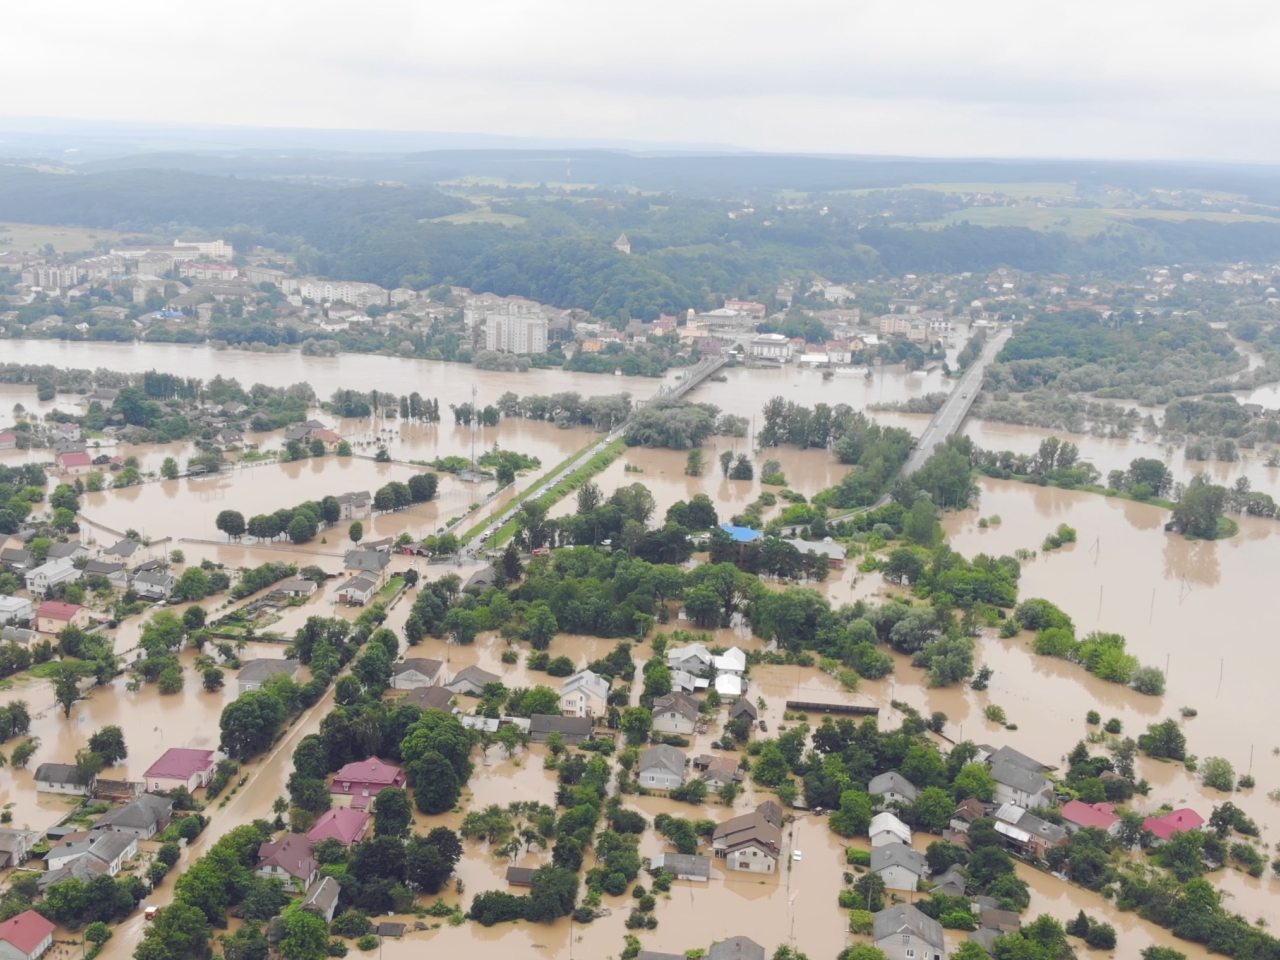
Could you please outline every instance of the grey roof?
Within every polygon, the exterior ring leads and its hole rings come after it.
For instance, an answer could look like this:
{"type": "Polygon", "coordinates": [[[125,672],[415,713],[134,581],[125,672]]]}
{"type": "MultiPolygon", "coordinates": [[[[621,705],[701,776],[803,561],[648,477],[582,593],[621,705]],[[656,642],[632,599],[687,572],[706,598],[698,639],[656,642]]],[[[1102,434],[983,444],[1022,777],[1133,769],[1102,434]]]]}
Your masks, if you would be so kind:
{"type": "Polygon", "coordinates": [[[967,874],[957,865],[953,864],[943,874],[933,879],[936,885],[933,889],[939,892],[943,892],[953,896],[963,896],[967,885],[967,874]]]}
{"type": "Polygon", "coordinates": [[[377,582],[362,576],[355,576],[339,587],[339,592],[351,590],[352,591],[365,593],[377,587],[377,582]]]}
{"type": "Polygon", "coordinates": [[[1053,767],[1036,760],[1008,746],[1004,746],[993,752],[988,759],[989,764],[993,766],[998,763],[1004,762],[1030,771],[1039,773],[1054,769],[1053,767]]]}
{"type": "Polygon", "coordinates": [[[877,941],[907,931],[919,937],[930,945],[941,950],[945,944],[945,938],[942,927],[938,921],[927,916],[911,904],[900,904],[875,913],[873,919],[873,938],[877,941]]]}
{"type": "Polygon", "coordinates": [[[900,866],[910,870],[921,878],[928,875],[927,857],[903,843],[891,843],[872,849],[871,868],[873,872],[878,872],[891,866],[900,866]]]}
{"type": "Polygon", "coordinates": [[[428,658],[411,658],[394,664],[392,669],[393,675],[397,676],[407,672],[414,671],[429,677],[434,677],[439,674],[444,665],[442,661],[428,658]]]}
{"type": "Polygon", "coordinates": [[[531,885],[532,876],[536,868],[520,867],[511,866],[507,868],[505,878],[508,884],[523,886],[527,886],[531,885]]]}
{"type": "Polygon", "coordinates": [[[331,877],[323,877],[312,884],[306,892],[303,902],[303,909],[314,908],[322,913],[326,912],[337,902],[340,892],[340,888],[336,880],[331,877]]]}
{"type": "Polygon", "coordinates": [[[50,547],[46,556],[50,559],[58,559],[66,557],[73,557],[82,552],[87,552],[83,545],[78,541],[63,543],[54,543],[50,547]]]}
{"type": "Polygon", "coordinates": [[[375,550],[352,550],[345,555],[344,563],[347,568],[370,571],[381,571],[390,563],[390,554],[375,550]]]}
{"type": "Polygon", "coordinates": [[[133,828],[150,828],[172,814],[172,800],[149,793],[144,793],[131,802],[108,812],[94,824],[94,830],[109,826],[121,826],[133,828]]]}
{"type": "Polygon", "coordinates": [[[1039,773],[1005,760],[992,765],[990,772],[991,776],[998,783],[1031,794],[1038,794],[1042,792],[1049,786],[1050,782],[1039,773]]]}
{"type": "Polygon", "coordinates": [[[640,772],[656,767],[661,767],[674,774],[683,775],[687,759],[684,754],[672,746],[661,744],[652,747],[645,751],[641,757],[636,770],[640,772]]]}
{"type": "Polygon", "coordinates": [[[23,565],[30,564],[33,559],[31,552],[25,549],[13,548],[3,548],[0,552],[0,561],[15,565],[23,565]]]}
{"type": "Polygon", "coordinates": [[[553,715],[532,715],[530,719],[530,734],[547,734],[553,732],[570,735],[589,736],[593,730],[593,723],[591,718],[582,718],[553,715]]]}
{"type": "Polygon", "coordinates": [[[673,954],[653,951],[641,950],[637,956],[637,960],[687,960],[686,954],[673,954]]]}
{"type": "Polygon", "coordinates": [[[562,685],[561,695],[566,694],[583,687],[587,692],[602,699],[606,699],[608,695],[610,686],[609,681],[588,669],[584,669],[567,678],[562,685]]]}
{"type": "Polygon", "coordinates": [[[5,626],[0,632],[0,641],[6,642],[13,641],[25,645],[29,644],[37,638],[37,631],[11,626],[5,626]]]}
{"type": "Polygon", "coordinates": [[[136,843],[136,839],[122,833],[108,832],[98,836],[93,842],[88,852],[105,862],[109,863],[122,854],[132,845],[136,843]]]}
{"type": "Polygon", "coordinates": [[[159,587],[171,587],[177,583],[177,578],[170,574],[160,571],[145,570],[138,573],[134,578],[134,583],[159,587]]]}
{"type": "Polygon", "coordinates": [[[676,876],[699,876],[705,878],[709,878],[711,874],[711,859],[707,856],[672,853],[663,853],[651,858],[651,866],[658,869],[662,869],[676,876]]]}
{"type": "Polygon", "coordinates": [[[38,889],[42,892],[52,885],[73,878],[78,879],[87,884],[98,877],[107,873],[108,868],[107,864],[96,858],[82,856],[74,859],[62,867],[39,874],[37,882],[38,889]]]}
{"type": "Polygon", "coordinates": [[[448,686],[451,688],[461,682],[468,682],[482,687],[487,684],[502,681],[500,677],[474,665],[461,669],[454,677],[448,686]]]}
{"type": "Polygon", "coordinates": [[[782,807],[775,801],[769,800],[757,805],[756,810],[768,823],[780,828],[782,824],[784,815],[782,807]]]}
{"type": "Polygon", "coordinates": [[[487,566],[471,575],[462,588],[464,592],[468,590],[481,590],[486,589],[494,585],[496,581],[496,572],[493,566],[487,566]]]}
{"type": "MultiPolygon", "coordinates": [[[[1018,829],[1039,837],[1051,844],[1056,844],[1064,842],[1069,834],[1066,828],[1042,819],[1035,815],[1023,810],[1015,824],[1018,829]]],[[[1006,808],[1002,807],[998,814],[1004,813],[1006,808]]]]}
{"type": "Polygon", "coordinates": [[[38,781],[54,783],[77,783],[77,767],[71,764],[55,763],[43,763],[37,767],[34,778],[38,781]]]}
{"type": "Polygon", "coordinates": [[[729,717],[734,720],[743,715],[747,716],[753,721],[758,718],[758,712],[756,707],[747,697],[742,697],[736,701],[729,709],[729,717]]]}
{"type": "Polygon", "coordinates": [[[905,796],[914,802],[920,790],[912,783],[895,770],[875,776],[868,784],[868,793],[881,795],[892,792],[905,796]]]}
{"type": "Polygon", "coordinates": [[[798,539],[784,539],[783,542],[793,547],[803,554],[809,552],[835,559],[845,559],[846,551],[843,545],[833,542],[822,542],[806,541],[798,539]]]}
{"type": "Polygon", "coordinates": [[[658,698],[653,703],[653,715],[663,711],[672,711],[691,721],[696,720],[699,713],[699,701],[692,697],[680,692],[674,693],[658,698]]]}
{"type": "Polygon", "coordinates": [[[984,949],[989,953],[993,947],[996,940],[1004,934],[1001,931],[989,928],[981,928],[969,934],[968,940],[978,943],[984,949]]]}
{"type": "Polygon", "coordinates": [[[281,674],[293,675],[299,668],[300,661],[294,660],[263,658],[247,661],[240,671],[237,678],[239,682],[263,682],[274,676],[281,674]]]}
{"type": "Polygon", "coordinates": [[[380,937],[389,937],[398,938],[403,936],[406,930],[407,925],[403,923],[385,921],[376,925],[374,932],[380,937]]]}
{"type": "Polygon", "coordinates": [[[399,702],[403,704],[416,706],[422,709],[433,709],[448,710],[453,693],[445,687],[438,686],[420,687],[411,691],[399,702]]]}
{"type": "Polygon", "coordinates": [[[765,960],[766,954],[765,948],[749,938],[742,936],[734,936],[712,945],[706,955],[706,960],[765,960]]]}
{"type": "Polygon", "coordinates": [[[81,572],[88,574],[94,574],[109,575],[120,571],[124,569],[124,565],[118,562],[114,562],[97,559],[90,559],[81,572]]]}
{"type": "Polygon", "coordinates": [[[136,541],[130,538],[125,538],[103,551],[105,556],[113,556],[130,557],[142,546],[136,541]]]}

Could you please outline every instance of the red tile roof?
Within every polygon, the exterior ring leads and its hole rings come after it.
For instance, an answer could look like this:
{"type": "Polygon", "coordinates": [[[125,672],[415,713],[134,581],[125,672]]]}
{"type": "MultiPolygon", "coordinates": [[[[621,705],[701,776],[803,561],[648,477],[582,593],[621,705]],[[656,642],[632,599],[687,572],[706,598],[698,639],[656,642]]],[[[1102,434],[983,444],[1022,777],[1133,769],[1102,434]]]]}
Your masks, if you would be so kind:
{"type": "Polygon", "coordinates": [[[388,764],[375,758],[348,764],[339,770],[335,776],[335,782],[356,782],[360,783],[393,785],[401,775],[401,768],[394,765],[388,764]]]}
{"type": "Polygon", "coordinates": [[[26,955],[31,955],[54,930],[55,925],[33,910],[28,910],[0,924],[0,940],[6,941],[26,955]]]}
{"type": "Polygon", "coordinates": [[[1175,832],[1189,832],[1200,828],[1206,822],[1199,814],[1188,808],[1182,808],[1158,818],[1149,816],[1143,823],[1143,828],[1151,832],[1161,839],[1166,840],[1170,839],[1175,832]]]}
{"type": "Polygon", "coordinates": [[[82,609],[80,605],[59,601],[45,601],[38,607],[37,618],[47,618],[65,621],[71,621],[78,611],[82,609]]]}
{"type": "Polygon", "coordinates": [[[370,818],[369,814],[353,809],[340,807],[331,809],[325,812],[306,835],[307,839],[313,843],[329,838],[335,838],[348,847],[360,837],[370,818]]]}
{"type": "Polygon", "coordinates": [[[1105,803],[1087,804],[1078,800],[1072,800],[1062,807],[1063,819],[1083,827],[1090,827],[1106,830],[1120,819],[1114,812],[1114,808],[1111,804],[1105,803]]]}
{"type": "Polygon", "coordinates": [[[63,467],[87,466],[92,465],[92,458],[86,452],[75,452],[60,454],[59,459],[63,467]]]}
{"type": "Polygon", "coordinates": [[[156,777],[186,780],[194,773],[209,768],[213,763],[214,751],[185,748],[170,748],[154,763],[145,771],[145,777],[156,777]]]}

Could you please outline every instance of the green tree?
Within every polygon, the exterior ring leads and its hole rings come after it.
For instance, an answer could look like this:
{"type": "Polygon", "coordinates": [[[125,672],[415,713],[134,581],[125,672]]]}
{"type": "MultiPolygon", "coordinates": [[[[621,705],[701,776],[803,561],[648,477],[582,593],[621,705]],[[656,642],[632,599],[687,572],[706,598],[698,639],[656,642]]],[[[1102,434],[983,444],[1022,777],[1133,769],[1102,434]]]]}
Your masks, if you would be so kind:
{"type": "Polygon", "coordinates": [[[911,807],[911,815],[915,826],[933,833],[940,834],[948,826],[951,816],[955,809],[955,802],[948,792],[934,785],[922,790],[911,807]]]}
{"type": "Polygon", "coordinates": [[[172,480],[177,478],[178,474],[178,465],[176,460],[172,457],[166,457],[163,461],[160,470],[161,476],[166,479],[172,480]]]}
{"type": "Polygon", "coordinates": [[[403,789],[395,787],[388,787],[379,792],[375,801],[374,816],[374,831],[377,836],[403,837],[408,835],[413,816],[407,792],[403,789]]]}
{"type": "Polygon", "coordinates": [[[264,689],[246,691],[224,708],[220,720],[221,735],[220,748],[230,756],[241,761],[247,761],[270,746],[279,727],[286,718],[287,712],[284,704],[275,693],[264,689]]]}
{"type": "Polygon", "coordinates": [[[704,455],[702,449],[695,447],[689,451],[686,461],[685,470],[686,475],[694,477],[701,477],[705,469],[705,464],[704,455]]]}
{"type": "Polygon", "coordinates": [[[66,662],[60,662],[53,665],[48,676],[54,684],[55,700],[64,711],[64,717],[69,718],[71,710],[75,703],[84,698],[79,686],[81,675],[79,668],[74,664],[66,662]]]}
{"type": "Polygon", "coordinates": [[[88,746],[91,751],[100,755],[108,766],[114,766],[128,757],[128,751],[123,732],[119,726],[109,725],[102,728],[89,737],[88,746]]]}
{"type": "Polygon", "coordinates": [[[428,894],[438,893],[453,872],[463,853],[461,841],[455,832],[445,827],[435,827],[425,837],[413,835],[406,848],[405,876],[407,881],[428,894]]]}
{"type": "Polygon", "coordinates": [[[1200,538],[1212,539],[1216,535],[1217,523],[1224,513],[1228,492],[1225,487],[1213,484],[1206,474],[1202,473],[1195,476],[1187,486],[1181,499],[1175,504],[1171,520],[1172,528],[1178,532],[1200,538]]]}
{"type": "Polygon", "coordinates": [[[354,543],[358,544],[363,537],[364,531],[362,522],[357,520],[352,522],[348,529],[348,537],[354,543]]]}
{"type": "Polygon", "coordinates": [[[300,904],[296,903],[282,913],[284,924],[284,935],[279,944],[280,956],[285,960],[324,960],[328,955],[328,931],[323,918],[314,913],[302,909],[300,904]]]}
{"type": "Polygon", "coordinates": [[[547,603],[542,600],[537,600],[531,604],[526,612],[525,621],[524,637],[535,650],[546,650],[560,629],[556,616],[547,603]]]}
{"type": "Polygon", "coordinates": [[[302,544],[314,539],[318,531],[317,523],[309,516],[299,513],[293,517],[286,529],[287,536],[293,544],[302,544]]]}
{"type": "Polygon", "coordinates": [[[134,953],[135,960],[186,960],[208,956],[208,944],[211,932],[210,925],[203,911],[179,899],[169,906],[161,909],[150,923],[146,925],[142,941],[134,953]]]}
{"type": "Polygon", "coordinates": [[[216,516],[215,525],[218,530],[227,534],[229,539],[242,537],[246,530],[246,526],[243,514],[234,510],[223,510],[216,516]]]}
{"type": "Polygon", "coordinates": [[[953,783],[956,801],[973,798],[986,802],[990,802],[994,799],[995,789],[995,783],[984,764],[976,763],[970,763],[963,766],[957,775],[953,783]]]}
{"type": "Polygon", "coordinates": [[[443,755],[434,751],[429,751],[413,763],[415,804],[421,812],[433,815],[446,813],[456,805],[461,792],[461,788],[454,768],[443,755]]]}
{"type": "Polygon", "coordinates": [[[866,794],[857,790],[847,790],[841,793],[839,810],[832,812],[827,819],[831,830],[841,836],[850,837],[866,833],[873,815],[872,799],[866,794]]]}
{"type": "Polygon", "coordinates": [[[111,930],[106,923],[99,921],[95,921],[85,928],[84,939],[88,942],[99,946],[110,940],[113,934],[111,930]]]}
{"type": "Polygon", "coordinates": [[[640,745],[647,742],[652,726],[652,713],[643,707],[627,707],[622,713],[620,727],[629,745],[640,745]]]}

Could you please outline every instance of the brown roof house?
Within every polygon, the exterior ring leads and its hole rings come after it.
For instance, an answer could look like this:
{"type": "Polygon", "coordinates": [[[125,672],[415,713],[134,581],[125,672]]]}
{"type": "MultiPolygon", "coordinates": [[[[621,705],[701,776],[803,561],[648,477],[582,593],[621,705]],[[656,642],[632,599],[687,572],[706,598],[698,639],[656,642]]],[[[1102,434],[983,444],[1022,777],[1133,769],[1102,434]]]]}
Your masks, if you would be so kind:
{"type": "Polygon", "coordinates": [[[285,889],[291,892],[303,892],[310,888],[319,875],[319,865],[313,856],[311,843],[306,837],[296,834],[286,834],[281,840],[264,843],[259,848],[255,875],[262,878],[282,880],[285,889]]]}
{"type": "Polygon", "coordinates": [[[775,872],[781,848],[781,833],[779,824],[771,821],[770,811],[762,810],[763,804],[753,812],[732,818],[718,825],[713,835],[713,851],[716,856],[725,859],[727,869],[767,873],[775,872]]]}

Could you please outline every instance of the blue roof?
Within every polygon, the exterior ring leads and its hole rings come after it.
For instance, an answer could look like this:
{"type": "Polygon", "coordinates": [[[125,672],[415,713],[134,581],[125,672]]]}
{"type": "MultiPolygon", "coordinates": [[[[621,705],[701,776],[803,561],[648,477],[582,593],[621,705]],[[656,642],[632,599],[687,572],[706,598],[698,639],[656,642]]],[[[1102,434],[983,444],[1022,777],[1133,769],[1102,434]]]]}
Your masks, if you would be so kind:
{"type": "Polygon", "coordinates": [[[721,525],[721,529],[725,531],[735,542],[746,543],[755,541],[763,538],[763,533],[747,527],[736,526],[726,523],[721,525]]]}

